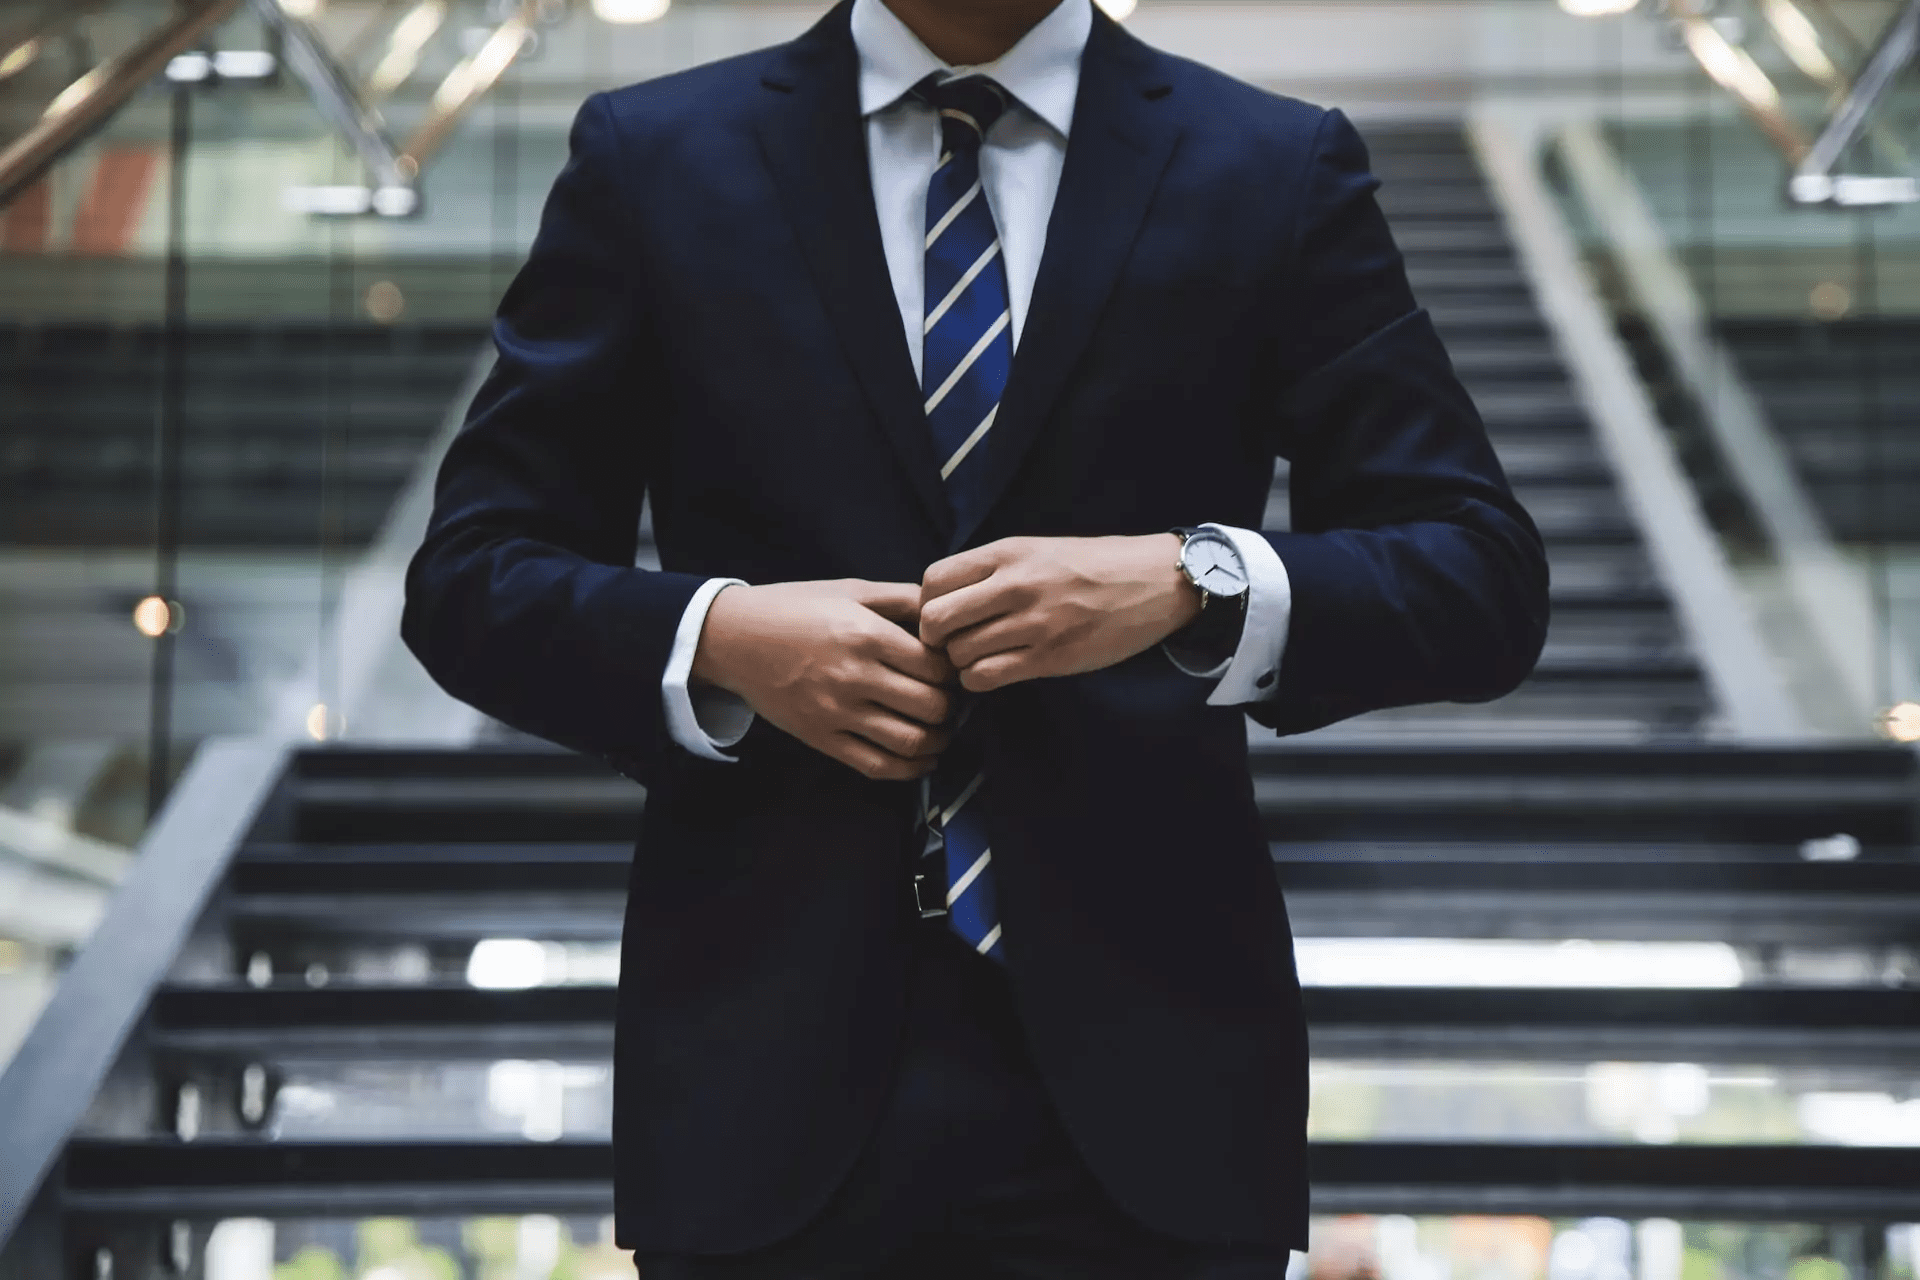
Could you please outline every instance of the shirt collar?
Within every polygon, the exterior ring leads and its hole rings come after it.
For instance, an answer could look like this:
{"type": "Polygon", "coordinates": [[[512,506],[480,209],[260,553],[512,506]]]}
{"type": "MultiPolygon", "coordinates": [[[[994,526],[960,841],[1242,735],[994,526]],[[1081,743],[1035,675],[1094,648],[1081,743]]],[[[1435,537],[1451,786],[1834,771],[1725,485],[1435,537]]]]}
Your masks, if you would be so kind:
{"type": "Polygon", "coordinates": [[[880,0],[854,0],[850,17],[851,32],[860,60],[859,90],[862,115],[871,115],[892,105],[930,73],[961,70],[990,76],[1033,114],[1064,136],[1068,133],[1079,81],[1079,63],[1092,26],[1092,0],[1062,0],[1008,52],[992,63],[970,68],[949,68],[880,0]]]}

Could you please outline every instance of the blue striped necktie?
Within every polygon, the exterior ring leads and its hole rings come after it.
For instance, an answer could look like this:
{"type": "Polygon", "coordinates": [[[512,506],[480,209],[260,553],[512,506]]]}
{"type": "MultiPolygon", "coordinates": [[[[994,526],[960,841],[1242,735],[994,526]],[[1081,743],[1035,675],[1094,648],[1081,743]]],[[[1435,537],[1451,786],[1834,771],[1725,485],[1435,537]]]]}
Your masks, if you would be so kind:
{"type": "MultiPolygon", "coordinates": [[[[985,76],[968,76],[941,82],[937,74],[916,86],[912,93],[939,113],[943,150],[928,189],[925,251],[924,404],[950,505],[958,519],[970,523],[985,500],[985,447],[1010,369],[1013,348],[1009,292],[999,238],[981,181],[979,155],[984,136],[1008,106],[1007,93],[985,76]]],[[[1005,964],[985,816],[988,798],[979,733],[967,730],[973,703],[963,691],[954,740],[922,787],[928,849],[945,884],[949,927],[979,953],[1005,964]]]]}

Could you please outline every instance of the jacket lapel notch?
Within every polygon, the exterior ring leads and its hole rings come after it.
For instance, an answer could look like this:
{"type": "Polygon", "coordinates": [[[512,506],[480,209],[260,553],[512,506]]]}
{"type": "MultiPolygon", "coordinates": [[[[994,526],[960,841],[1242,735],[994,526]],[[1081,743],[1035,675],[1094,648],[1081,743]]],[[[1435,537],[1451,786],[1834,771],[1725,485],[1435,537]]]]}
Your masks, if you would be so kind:
{"type": "Polygon", "coordinates": [[[883,433],[940,541],[948,540],[953,521],[900,320],[872,197],[863,119],[858,105],[858,62],[848,23],[852,0],[844,0],[797,40],[761,78],[769,93],[758,127],[760,146],[820,297],[883,433]]]}
{"type": "Polygon", "coordinates": [[[993,430],[984,483],[988,497],[966,521],[953,527],[947,554],[962,550],[1010,482],[1045,422],[1090,337],[1140,231],[1180,131],[1166,100],[1170,86],[1156,54],[1095,8],[1093,28],[1085,51],[1066,159],[1029,308],[993,430]]]}

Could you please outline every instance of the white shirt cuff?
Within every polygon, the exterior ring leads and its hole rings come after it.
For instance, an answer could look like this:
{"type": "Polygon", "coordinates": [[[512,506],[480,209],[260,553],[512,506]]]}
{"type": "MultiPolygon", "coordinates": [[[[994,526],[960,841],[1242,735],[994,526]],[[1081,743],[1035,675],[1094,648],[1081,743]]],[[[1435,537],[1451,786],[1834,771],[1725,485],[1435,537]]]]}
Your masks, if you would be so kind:
{"type": "Polygon", "coordinates": [[[743,738],[755,718],[753,710],[735,693],[709,685],[689,689],[690,672],[708,611],[720,590],[729,585],[749,585],[735,578],[711,578],[701,586],[684,610],[662,680],[663,703],[669,732],[675,743],[698,757],[732,763],[738,759],[720,749],[733,746],[743,738]]]}
{"type": "Polygon", "coordinates": [[[1218,683],[1207,699],[1208,705],[1235,705],[1266,700],[1273,696],[1287,637],[1291,604],[1291,585],[1285,566],[1269,541],[1258,532],[1211,523],[1200,526],[1220,533],[1232,542],[1248,574],[1250,586],[1241,638],[1232,657],[1209,672],[1194,671],[1167,654],[1180,669],[1196,676],[1219,677],[1218,683]]]}

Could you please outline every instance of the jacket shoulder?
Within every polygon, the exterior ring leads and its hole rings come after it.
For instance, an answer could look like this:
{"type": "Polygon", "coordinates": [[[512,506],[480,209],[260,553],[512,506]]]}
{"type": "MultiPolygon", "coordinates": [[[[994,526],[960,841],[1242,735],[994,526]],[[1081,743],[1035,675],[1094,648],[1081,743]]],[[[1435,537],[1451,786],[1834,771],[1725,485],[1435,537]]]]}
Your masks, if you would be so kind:
{"type": "Polygon", "coordinates": [[[1211,135],[1250,143],[1311,148],[1331,110],[1299,98],[1265,89],[1193,60],[1156,50],[1161,75],[1169,84],[1187,121],[1211,135]]]}
{"type": "Polygon", "coordinates": [[[613,123],[624,131],[650,133],[677,125],[695,125],[722,122],[738,117],[757,99],[763,77],[773,67],[786,46],[776,45],[656,77],[605,92],[603,96],[613,123]]]}

